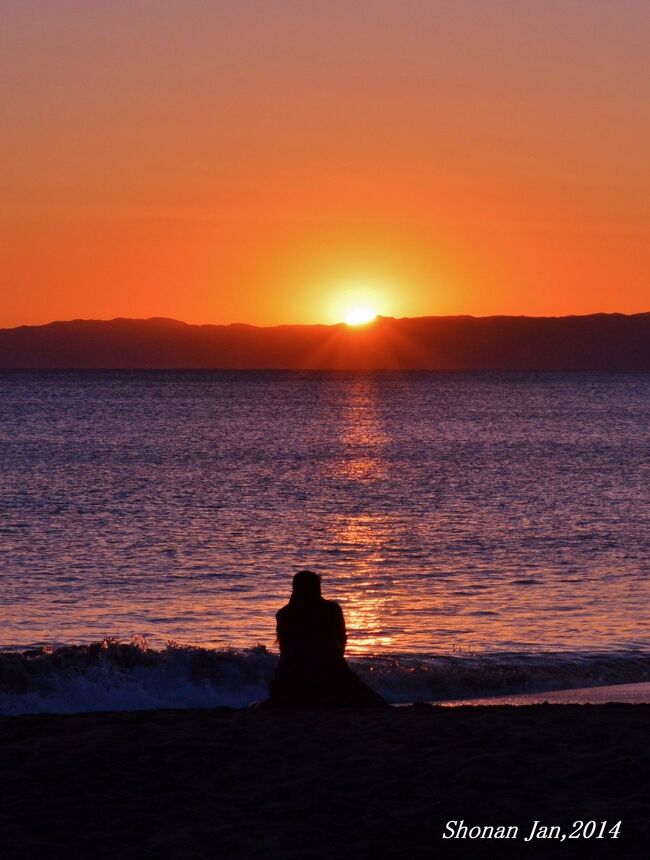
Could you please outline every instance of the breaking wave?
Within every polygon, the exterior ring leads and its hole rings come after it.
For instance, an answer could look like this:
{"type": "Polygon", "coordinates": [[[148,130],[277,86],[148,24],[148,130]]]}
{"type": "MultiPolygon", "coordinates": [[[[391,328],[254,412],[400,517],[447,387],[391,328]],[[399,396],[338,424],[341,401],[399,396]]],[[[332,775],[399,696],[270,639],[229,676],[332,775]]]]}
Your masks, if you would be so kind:
{"type": "MultiPolygon", "coordinates": [[[[266,697],[268,684],[278,657],[261,645],[247,649],[209,649],[170,643],[162,650],[150,649],[143,638],[136,637],[127,643],[109,639],[97,643],[0,652],[0,715],[181,708],[245,707],[266,697]]],[[[619,652],[607,654],[507,654],[455,654],[428,657],[403,655],[350,658],[350,665],[369,685],[393,704],[505,695],[592,686],[650,681],[650,653],[641,652],[619,652]]]]}

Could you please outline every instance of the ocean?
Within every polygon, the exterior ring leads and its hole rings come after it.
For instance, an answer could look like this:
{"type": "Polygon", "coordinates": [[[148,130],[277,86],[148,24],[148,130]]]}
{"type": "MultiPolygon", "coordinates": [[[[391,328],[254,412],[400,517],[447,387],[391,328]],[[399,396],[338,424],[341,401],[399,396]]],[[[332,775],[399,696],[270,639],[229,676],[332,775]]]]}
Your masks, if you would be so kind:
{"type": "Polygon", "coordinates": [[[230,372],[65,372],[0,373],[0,713],[247,704],[262,697],[277,657],[273,614],[288,600],[292,574],[305,567],[323,574],[323,594],[342,603],[349,631],[348,656],[357,670],[393,702],[650,680],[650,374],[614,374],[230,372]]]}

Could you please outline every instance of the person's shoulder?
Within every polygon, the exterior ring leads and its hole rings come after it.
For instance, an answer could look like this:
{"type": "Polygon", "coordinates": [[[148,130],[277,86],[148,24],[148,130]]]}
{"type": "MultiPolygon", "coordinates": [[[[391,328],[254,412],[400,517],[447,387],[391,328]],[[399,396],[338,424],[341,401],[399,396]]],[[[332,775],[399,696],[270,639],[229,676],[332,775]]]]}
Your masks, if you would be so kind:
{"type": "Polygon", "coordinates": [[[324,603],[326,604],[327,610],[333,614],[342,614],[342,609],[339,603],[335,601],[331,600],[325,600],[324,603]]]}
{"type": "Polygon", "coordinates": [[[277,620],[279,620],[284,617],[285,617],[289,614],[290,610],[290,608],[289,604],[284,605],[281,609],[277,611],[276,616],[275,616],[277,620]]]}

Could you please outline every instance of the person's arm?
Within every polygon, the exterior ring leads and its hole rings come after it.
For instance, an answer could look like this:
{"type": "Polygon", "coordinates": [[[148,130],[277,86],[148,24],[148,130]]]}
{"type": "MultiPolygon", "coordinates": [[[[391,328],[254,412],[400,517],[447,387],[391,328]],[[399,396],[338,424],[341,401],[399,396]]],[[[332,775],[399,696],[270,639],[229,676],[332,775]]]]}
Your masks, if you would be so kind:
{"type": "Polygon", "coordinates": [[[344,654],[347,642],[347,634],[344,616],[341,607],[337,603],[337,632],[341,653],[342,656],[344,654]]]}

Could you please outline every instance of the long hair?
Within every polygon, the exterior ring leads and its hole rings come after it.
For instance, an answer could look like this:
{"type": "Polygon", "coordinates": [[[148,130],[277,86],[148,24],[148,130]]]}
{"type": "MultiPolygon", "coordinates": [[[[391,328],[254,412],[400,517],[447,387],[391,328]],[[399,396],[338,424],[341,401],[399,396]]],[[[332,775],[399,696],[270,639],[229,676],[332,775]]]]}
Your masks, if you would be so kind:
{"type": "Polygon", "coordinates": [[[302,570],[293,576],[292,587],[292,592],[289,603],[293,605],[316,602],[321,598],[321,579],[319,575],[309,570],[302,570]]]}

